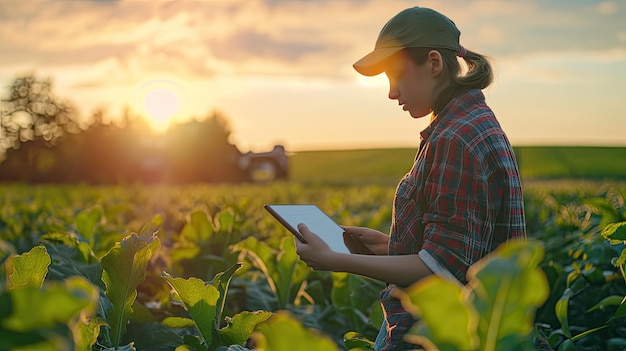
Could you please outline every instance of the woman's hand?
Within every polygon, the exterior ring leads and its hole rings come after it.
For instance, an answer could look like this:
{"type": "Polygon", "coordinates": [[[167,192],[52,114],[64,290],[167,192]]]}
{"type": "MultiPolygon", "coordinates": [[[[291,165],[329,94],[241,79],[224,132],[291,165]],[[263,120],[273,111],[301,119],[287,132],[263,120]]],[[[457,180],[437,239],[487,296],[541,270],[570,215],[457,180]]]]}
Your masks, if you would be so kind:
{"type": "Polygon", "coordinates": [[[305,224],[301,223],[298,226],[298,230],[304,238],[305,242],[300,241],[299,239],[295,238],[296,247],[296,251],[302,261],[303,261],[310,267],[316,270],[326,270],[333,271],[333,259],[335,255],[342,255],[331,250],[329,246],[317,235],[309,230],[305,224]]]}
{"type": "Polygon", "coordinates": [[[402,287],[406,287],[420,279],[424,278],[432,273],[417,254],[388,256],[388,235],[370,228],[344,226],[344,238],[350,251],[355,254],[339,253],[331,250],[329,246],[317,235],[309,230],[304,224],[299,224],[298,229],[306,242],[296,239],[296,252],[307,265],[316,270],[323,270],[356,274],[383,281],[402,287]]]}
{"type": "Polygon", "coordinates": [[[364,227],[341,226],[344,230],[343,236],[345,245],[347,246],[351,253],[356,254],[379,255],[388,255],[388,250],[389,236],[379,231],[364,227]]]}

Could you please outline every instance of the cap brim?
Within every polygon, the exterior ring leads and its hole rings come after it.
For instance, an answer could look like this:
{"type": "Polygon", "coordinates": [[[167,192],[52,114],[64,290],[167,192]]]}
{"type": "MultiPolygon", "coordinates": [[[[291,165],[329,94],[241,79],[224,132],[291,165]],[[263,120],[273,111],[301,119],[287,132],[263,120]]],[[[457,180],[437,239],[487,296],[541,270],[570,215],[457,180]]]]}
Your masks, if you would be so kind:
{"type": "Polygon", "coordinates": [[[390,47],[386,48],[378,48],[368,54],[353,64],[354,69],[359,73],[365,76],[375,76],[384,72],[385,70],[385,62],[387,58],[388,58],[397,52],[403,49],[403,47],[390,47]]]}

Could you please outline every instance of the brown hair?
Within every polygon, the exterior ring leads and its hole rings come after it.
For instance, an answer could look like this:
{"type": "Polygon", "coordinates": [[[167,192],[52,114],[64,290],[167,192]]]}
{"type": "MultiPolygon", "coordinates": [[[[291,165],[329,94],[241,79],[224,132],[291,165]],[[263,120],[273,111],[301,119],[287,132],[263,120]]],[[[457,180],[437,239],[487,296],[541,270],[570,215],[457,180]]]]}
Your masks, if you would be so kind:
{"type": "Polygon", "coordinates": [[[436,50],[440,52],[443,60],[444,66],[442,85],[439,88],[433,106],[434,118],[447,105],[450,100],[472,89],[483,89],[489,86],[493,80],[493,71],[489,59],[485,56],[469,50],[464,54],[463,59],[467,66],[467,71],[462,76],[462,68],[457,58],[457,54],[454,50],[446,49],[418,48],[405,48],[404,50],[414,62],[420,65],[427,61],[428,52],[432,50],[436,50]]]}

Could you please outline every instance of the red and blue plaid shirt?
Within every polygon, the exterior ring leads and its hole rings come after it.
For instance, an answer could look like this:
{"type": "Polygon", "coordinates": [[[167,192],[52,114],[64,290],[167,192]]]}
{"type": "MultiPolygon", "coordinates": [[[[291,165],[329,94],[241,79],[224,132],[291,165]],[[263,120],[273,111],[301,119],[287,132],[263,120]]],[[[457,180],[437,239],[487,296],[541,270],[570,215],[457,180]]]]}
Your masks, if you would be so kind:
{"type": "MultiPolygon", "coordinates": [[[[389,255],[417,254],[422,249],[462,283],[466,284],[466,272],[470,266],[509,239],[526,236],[522,191],[519,173],[512,147],[490,108],[486,105],[483,93],[479,90],[472,90],[450,102],[432,123],[421,134],[422,142],[412,169],[399,183],[395,195],[389,246],[389,255]]],[[[401,339],[416,320],[402,308],[400,301],[390,295],[393,284],[381,292],[381,301],[385,315],[386,333],[382,350],[401,350],[414,348],[401,339]]]]}

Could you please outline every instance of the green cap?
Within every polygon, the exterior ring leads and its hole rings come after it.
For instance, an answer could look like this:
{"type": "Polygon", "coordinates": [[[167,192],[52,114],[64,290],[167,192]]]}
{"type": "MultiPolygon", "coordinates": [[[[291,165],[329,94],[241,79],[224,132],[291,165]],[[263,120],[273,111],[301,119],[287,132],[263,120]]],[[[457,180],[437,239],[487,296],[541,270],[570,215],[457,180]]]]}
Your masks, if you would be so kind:
{"type": "Polygon", "coordinates": [[[450,49],[456,52],[460,50],[459,38],[460,32],[452,20],[440,13],[431,9],[416,6],[402,11],[389,20],[381,31],[376,42],[374,50],[356,62],[353,66],[360,74],[367,76],[378,75],[384,71],[383,62],[388,57],[404,48],[414,47],[421,48],[435,48],[450,49]]]}

